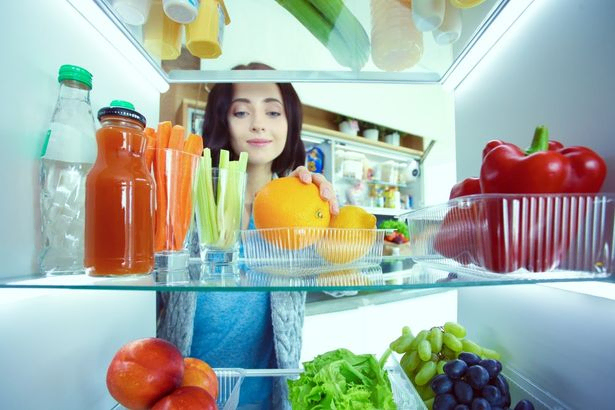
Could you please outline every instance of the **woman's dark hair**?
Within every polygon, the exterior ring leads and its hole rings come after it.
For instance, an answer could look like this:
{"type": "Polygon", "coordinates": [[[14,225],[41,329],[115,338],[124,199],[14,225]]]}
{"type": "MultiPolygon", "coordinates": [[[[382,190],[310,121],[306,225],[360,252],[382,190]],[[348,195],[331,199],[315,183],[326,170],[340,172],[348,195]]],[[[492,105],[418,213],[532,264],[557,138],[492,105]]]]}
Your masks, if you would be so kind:
{"type": "MultiPolygon", "coordinates": [[[[227,117],[232,102],[233,92],[233,83],[219,83],[214,85],[210,92],[207,100],[203,130],[204,146],[212,149],[212,162],[218,165],[220,149],[230,150],[231,159],[236,160],[238,156],[231,147],[230,135],[227,117]]],[[[306,155],[305,148],[300,136],[303,118],[302,105],[296,92],[291,83],[276,83],[281,93],[288,124],[288,132],[285,146],[282,152],[272,163],[272,172],[282,176],[293,170],[300,165],[304,165],[306,155]]],[[[265,64],[252,62],[246,65],[240,65],[233,68],[233,70],[272,70],[273,68],[265,64]]]]}

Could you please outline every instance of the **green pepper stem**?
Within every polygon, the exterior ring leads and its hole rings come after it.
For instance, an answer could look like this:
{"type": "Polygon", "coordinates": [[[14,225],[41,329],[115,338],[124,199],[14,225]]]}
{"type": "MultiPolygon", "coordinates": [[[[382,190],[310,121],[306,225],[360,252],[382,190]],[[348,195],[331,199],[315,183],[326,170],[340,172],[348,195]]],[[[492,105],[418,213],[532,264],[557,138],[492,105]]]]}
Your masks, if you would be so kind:
{"type": "Polygon", "coordinates": [[[536,127],[532,142],[530,146],[526,151],[526,155],[530,155],[536,152],[543,151],[547,151],[548,149],[549,136],[547,127],[542,125],[536,127]]]}

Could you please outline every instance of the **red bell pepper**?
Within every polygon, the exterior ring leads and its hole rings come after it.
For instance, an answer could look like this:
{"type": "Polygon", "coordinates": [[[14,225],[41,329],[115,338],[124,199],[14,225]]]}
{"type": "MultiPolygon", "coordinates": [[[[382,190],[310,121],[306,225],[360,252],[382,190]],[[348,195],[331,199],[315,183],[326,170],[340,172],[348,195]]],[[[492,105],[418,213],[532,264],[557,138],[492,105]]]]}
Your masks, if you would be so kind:
{"type": "MultiPolygon", "coordinates": [[[[549,145],[547,128],[537,127],[530,149],[525,153],[517,147],[511,144],[494,145],[485,155],[481,169],[481,188],[484,193],[526,193],[530,194],[555,193],[597,193],[606,177],[606,165],[601,157],[586,147],[565,147],[556,141],[549,145]]],[[[507,272],[523,267],[531,271],[544,271],[552,269],[558,265],[570,235],[576,234],[562,226],[564,220],[562,207],[552,199],[522,199],[520,208],[508,209],[512,204],[494,203],[483,209],[487,220],[486,229],[481,237],[479,249],[481,253],[478,257],[481,265],[494,272],[507,272]],[[515,213],[519,219],[514,221],[509,217],[515,213]]]]}
{"type": "MultiPolygon", "coordinates": [[[[499,140],[490,140],[485,146],[482,153],[482,159],[494,148],[500,145],[516,146],[514,144],[510,143],[499,140]]],[[[560,149],[565,148],[561,142],[554,140],[548,140],[548,151],[556,151],[560,149]]]]}
{"type": "Polygon", "coordinates": [[[470,195],[479,194],[481,193],[480,184],[480,179],[475,177],[469,177],[454,185],[450,192],[449,199],[453,199],[459,197],[470,195]]]}
{"type": "MultiPolygon", "coordinates": [[[[476,207],[472,205],[468,207],[457,207],[449,210],[445,216],[434,241],[434,249],[443,256],[454,260],[465,265],[478,262],[476,254],[477,245],[476,238],[476,230],[477,222],[476,207]]],[[[480,185],[480,178],[471,177],[465,179],[454,185],[450,192],[449,199],[454,199],[460,197],[477,194],[481,194],[480,185]]]]}
{"type": "Polygon", "coordinates": [[[563,192],[568,193],[596,193],[600,191],[606,177],[607,171],[607,166],[603,158],[589,148],[578,146],[569,146],[571,147],[560,148],[556,152],[569,159],[571,168],[566,182],[564,185],[563,192]]]}
{"type": "Polygon", "coordinates": [[[480,173],[481,188],[483,193],[563,193],[571,170],[570,159],[556,151],[548,151],[548,133],[546,127],[537,127],[528,155],[518,147],[512,144],[501,144],[488,151],[483,160],[480,173]]]}
{"type": "MultiPolygon", "coordinates": [[[[452,209],[445,216],[434,242],[434,249],[444,256],[465,264],[474,263],[494,272],[508,272],[523,268],[533,271],[547,271],[557,266],[570,237],[575,234],[574,228],[562,226],[566,220],[561,204],[550,199],[527,198],[516,201],[503,201],[497,198],[487,198],[471,205],[465,204],[452,209]]],[[[489,141],[483,151],[483,162],[480,179],[468,178],[455,185],[450,194],[450,199],[481,193],[593,193],[598,192],[606,177],[606,165],[603,159],[590,149],[583,147],[564,147],[560,142],[548,140],[548,130],[543,127],[537,127],[530,149],[525,152],[513,144],[498,140],[489,141]]]]}

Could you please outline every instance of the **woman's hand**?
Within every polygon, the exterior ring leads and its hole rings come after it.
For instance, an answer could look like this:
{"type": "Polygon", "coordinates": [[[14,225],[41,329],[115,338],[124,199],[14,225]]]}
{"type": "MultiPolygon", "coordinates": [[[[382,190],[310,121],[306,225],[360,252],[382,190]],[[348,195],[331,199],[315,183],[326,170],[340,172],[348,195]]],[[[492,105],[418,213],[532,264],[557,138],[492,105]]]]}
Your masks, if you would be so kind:
{"type": "Polygon", "coordinates": [[[322,174],[312,173],[304,166],[300,166],[288,175],[290,176],[297,176],[304,184],[314,183],[319,189],[321,198],[329,203],[331,215],[337,215],[339,212],[339,207],[333,186],[322,174]]]}

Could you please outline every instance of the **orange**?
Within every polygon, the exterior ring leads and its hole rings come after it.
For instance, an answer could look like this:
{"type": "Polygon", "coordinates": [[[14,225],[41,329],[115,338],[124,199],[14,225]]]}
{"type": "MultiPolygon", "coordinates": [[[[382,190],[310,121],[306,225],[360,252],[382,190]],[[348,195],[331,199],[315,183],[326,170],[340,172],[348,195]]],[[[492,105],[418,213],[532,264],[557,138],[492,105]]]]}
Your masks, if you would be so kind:
{"type": "Polygon", "coordinates": [[[265,231],[261,233],[266,240],[282,248],[293,250],[300,249],[311,245],[322,237],[325,228],[329,225],[331,216],[328,202],[321,198],[318,187],[314,183],[306,184],[302,182],[295,175],[272,180],[267,184],[256,194],[253,205],[254,221],[257,229],[285,228],[291,229],[279,229],[272,231],[265,231]],[[318,228],[316,229],[302,229],[304,228],[318,228]]]}
{"type": "Polygon", "coordinates": [[[340,208],[340,213],[332,219],[329,226],[330,228],[318,245],[317,250],[321,257],[327,261],[334,264],[345,264],[350,263],[359,259],[366,255],[371,248],[376,238],[376,217],[358,206],[351,205],[347,205],[340,208]]]}

